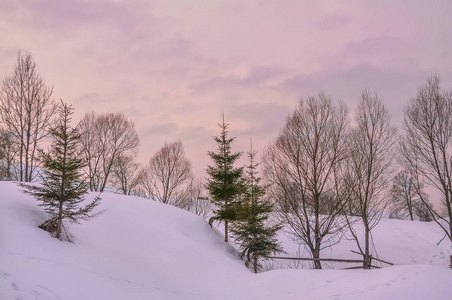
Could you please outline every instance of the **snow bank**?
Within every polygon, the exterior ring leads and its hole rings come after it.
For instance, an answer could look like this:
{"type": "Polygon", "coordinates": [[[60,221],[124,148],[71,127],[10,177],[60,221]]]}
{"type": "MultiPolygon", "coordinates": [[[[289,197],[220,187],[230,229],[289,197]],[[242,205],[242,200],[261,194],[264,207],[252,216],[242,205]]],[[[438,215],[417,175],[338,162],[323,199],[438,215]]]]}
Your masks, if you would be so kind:
{"type": "MultiPolygon", "coordinates": [[[[376,236],[384,258],[402,265],[376,270],[275,270],[255,275],[246,269],[235,253],[208,225],[205,220],[179,209],[144,199],[104,193],[100,208],[105,210],[100,216],[88,222],[70,226],[70,230],[74,237],[74,243],[61,242],[51,237],[37,226],[45,220],[45,215],[32,197],[22,194],[13,182],[0,182],[0,299],[231,299],[451,299],[452,272],[443,261],[452,251],[449,245],[436,247],[437,237],[442,234],[433,224],[388,220],[381,224],[381,236],[376,236]]],[[[349,255],[351,245],[342,243],[334,255],[349,255]]],[[[287,238],[283,238],[286,249],[295,249],[287,238]]]]}

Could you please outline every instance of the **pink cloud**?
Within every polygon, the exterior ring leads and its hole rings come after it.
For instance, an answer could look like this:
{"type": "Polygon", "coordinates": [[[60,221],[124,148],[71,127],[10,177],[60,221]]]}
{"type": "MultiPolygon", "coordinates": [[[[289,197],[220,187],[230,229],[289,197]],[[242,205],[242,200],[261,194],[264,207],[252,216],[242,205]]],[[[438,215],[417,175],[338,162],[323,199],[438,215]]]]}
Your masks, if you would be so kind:
{"type": "Polygon", "coordinates": [[[141,155],[143,162],[166,141],[181,139],[197,170],[202,173],[209,160],[206,154],[214,145],[210,136],[218,134],[217,124],[224,112],[237,138],[235,147],[240,151],[248,151],[249,136],[255,136],[256,150],[272,140],[299,99],[323,90],[334,99],[342,99],[353,106],[363,88],[376,90],[390,106],[395,119],[401,117],[404,103],[415,94],[417,88],[431,72],[439,72],[446,88],[452,81],[452,30],[448,14],[452,9],[451,2],[440,2],[433,6],[429,0],[410,4],[385,0],[368,2],[348,1],[346,5],[328,1],[263,1],[259,0],[241,1],[109,1],[105,0],[23,1],[2,0],[0,6],[0,78],[11,72],[19,49],[32,51],[44,77],[55,86],[55,96],[74,104],[78,119],[87,111],[122,112],[134,120],[142,138],[141,155]]]}

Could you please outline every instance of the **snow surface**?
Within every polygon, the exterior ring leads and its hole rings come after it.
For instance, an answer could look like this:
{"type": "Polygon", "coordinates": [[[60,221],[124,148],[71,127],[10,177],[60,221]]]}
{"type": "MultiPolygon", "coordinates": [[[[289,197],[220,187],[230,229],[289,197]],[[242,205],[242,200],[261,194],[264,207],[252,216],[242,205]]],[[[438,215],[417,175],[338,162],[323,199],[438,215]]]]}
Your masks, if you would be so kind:
{"type": "MultiPolygon", "coordinates": [[[[181,299],[452,299],[452,271],[448,266],[452,248],[447,240],[436,246],[443,235],[437,224],[394,220],[382,220],[375,230],[374,235],[379,255],[384,259],[393,262],[396,266],[370,270],[310,269],[280,269],[254,274],[246,268],[232,247],[224,243],[219,235],[201,218],[179,209],[144,199],[107,193],[103,193],[101,208],[106,210],[94,220],[77,225],[71,225],[70,230],[74,237],[74,243],[58,241],[37,226],[47,218],[32,196],[23,195],[15,183],[0,181],[0,299],[181,299]]],[[[349,250],[357,250],[352,241],[344,241],[330,250],[323,250],[322,257],[358,258],[349,250]]],[[[294,255],[299,248],[288,238],[281,233],[280,238],[288,255],[294,255]]],[[[283,267],[281,262],[272,267],[283,267]]],[[[327,269],[332,264],[323,264],[327,269]]]]}

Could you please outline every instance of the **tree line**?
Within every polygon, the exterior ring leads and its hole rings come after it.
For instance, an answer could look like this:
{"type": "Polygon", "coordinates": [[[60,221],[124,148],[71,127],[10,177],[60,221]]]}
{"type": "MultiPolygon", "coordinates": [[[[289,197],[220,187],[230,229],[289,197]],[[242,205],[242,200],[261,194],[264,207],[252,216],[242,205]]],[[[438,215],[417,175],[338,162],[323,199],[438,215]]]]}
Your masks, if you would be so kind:
{"type": "MultiPolygon", "coordinates": [[[[182,207],[191,207],[185,199],[201,197],[201,181],[193,175],[191,162],[186,158],[183,144],[180,140],[167,143],[151,157],[146,165],[141,166],[136,161],[140,140],[133,121],[120,113],[108,113],[100,114],[93,112],[87,112],[76,126],[81,135],[78,144],[77,150],[84,163],[83,172],[88,181],[89,190],[102,193],[108,187],[126,195],[137,195],[182,207]]],[[[42,167],[37,159],[39,149],[49,136],[51,128],[59,122],[58,113],[58,105],[53,98],[53,88],[47,84],[39,72],[31,54],[19,52],[13,73],[3,79],[0,96],[0,179],[24,182],[31,182],[35,180],[42,167]]]]}
{"type": "MultiPolygon", "coordinates": [[[[229,137],[229,124],[222,120],[220,136],[214,138],[218,145],[217,151],[207,152],[214,164],[207,167],[206,182],[193,176],[191,161],[186,158],[182,141],[167,142],[142,167],[136,160],[140,141],[132,120],[119,113],[87,113],[73,129],[77,142],[72,144],[70,160],[78,167],[68,179],[59,178],[65,173],[51,159],[58,160],[60,154],[39,148],[48,137],[56,145],[70,141],[69,123],[73,108],[62,101],[58,104],[53,99],[53,88],[47,85],[39,72],[31,54],[19,52],[13,73],[3,79],[0,94],[0,176],[2,180],[12,180],[25,183],[35,181],[38,175],[41,181],[48,180],[49,187],[69,179],[69,187],[76,185],[81,189],[74,193],[72,212],[64,211],[61,200],[67,196],[35,194],[41,192],[35,187],[30,191],[47,205],[52,197],[58,200],[55,205],[60,207],[57,219],[53,218],[44,226],[57,227],[57,235],[62,233],[58,224],[63,216],[78,211],[83,220],[99,202],[98,198],[83,208],[76,208],[88,190],[101,193],[109,188],[126,195],[135,195],[183,208],[209,219],[210,224],[216,221],[224,223],[226,243],[230,234],[240,243],[243,256],[257,273],[260,258],[283,251],[274,236],[284,226],[295,241],[307,246],[313,258],[320,258],[321,250],[337,244],[346,232],[351,235],[364,259],[364,268],[370,268],[374,244],[372,240],[372,231],[386,212],[390,217],[435,221],[442,229],[452,243],[452,92],[441,90],[439,75],[432,75],[407,104],[401,134],[391,124],[389,112],[378,94],[366,89],[362,92],[360,101],[353,114],[343,102],[336,103],[324,92],[302,99],[287,118],[284,126],[274,141],[263,150],[261,167],[263,171],[262,182],[257,171],[256,153],[250,145],[247,167],[234,167],[242,152],[232,152],[231,145],[234,139],[229,137]],[[433,203],[425,191],[425,187],[432,187],[441,193],[442,197],[433,203]],[[361,237],[354,226],[358,221],[364,226],[364,232],[361,237]]],[[[315,261],[314,268],[322,268],[320,261],[315,261]]],[[[47,206],[49,214],[55,210],[47,206]]]]}
{"type": "Polygon", "coordinates": [[[88,191],[101,193],[108,189],[127,195],[136,195],[184,208],[204,217],[210,212],[210,206],[201,198],[202,182],[193,175],[191,162],[186,158],[182,141],[176,141],[167,143],[151,157],[146,165],[140,166],[136,161],[140,141],[133,122],[123,114],[117,113],[98,114],[93,112],[86,113],[77,126],[71,127],[70,123],[74,108],[61,101],[57,103],[53,98],[53,88],[45,83],[31,54],[19,52],[13,73],[6,76],[3,80],[0,92],[0,180],[18,181],[27,193],[36,197],[47,212],[50,218],[39,226],[58,238],[69,240],[70,236],[64,229],[64,219],[74,222],[92,217],[92,210],[99,204],[100,196],[95,197],[92,203],[82,206],[88,191]],[[38,180],[41,185],[29,184],[38,180]],[[42,147],[49,142],[47,151],[42,147]]]}
{"type": "MultiPolygon", "coordinates": [[[[403,125],[404,133],[398,135],[395,127],[391,125],[389,112],[379,95],[368,90],[362,92],[360,101],[355,110],[352,125],[347,107],[342,103],[335,105],[331,99],[323,93],[301,100],[293,113],[287,118],[285,126],[275,141],[264,153],[264,173],[269,185],[269,197],[277,203],[276,207],[279,218],[288,228],[293,239],[306,245],[314,258],[320,258],[320,251],[339,242],[345,231],[355,240],[364,261],[363,268],[370,268],[372,253],[376,253],[371,232],[378,224],[383,214],[390,212],[390,217],[409,217],[413,221],[415,216],[422,221],[435,221],[443,230],[445,235],[452,243],[452,205],[451,201],[452,133],[452,93],[441,89],[439,76],[433,75],[418,90],[417,95],[410,100],[405,110],[403,125]],[[425,186],[433,187],[443,195],[436,203],[430,202],[425,186]],[[360,235],[353,225],[359,221],[364,228],[364,233],[360,235]]],[[[314,268],[321,268],[321,261],[315,261],[314,268]]]]}

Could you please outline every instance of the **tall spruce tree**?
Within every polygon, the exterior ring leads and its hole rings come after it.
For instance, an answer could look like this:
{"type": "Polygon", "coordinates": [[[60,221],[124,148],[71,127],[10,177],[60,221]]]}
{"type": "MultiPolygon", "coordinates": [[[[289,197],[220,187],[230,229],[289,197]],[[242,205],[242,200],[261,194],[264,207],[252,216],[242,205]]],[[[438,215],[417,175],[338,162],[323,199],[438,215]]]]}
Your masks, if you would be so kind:
{"type": "Polygon", "coordinates": [[[277,231],[281,229],[280,224],[272,225],[268,223],[269,216],[273,209],[273,205],[263,200],[265,193],[265,187],[260,184],[261,179],[256,169],[259,164],[255,162],[256,151],[252,151],[252,144],[248,155],[249,165],[246,166],[246,173],[244,193],[241,204],[238,211],[236,220],[231,227],[232,232],[236,242],[240,243],[241,258],[246,258],[245,264],[248,266],[251,261],[256,274],[261,267],[258,259],[274,254],[284,252],[277,240],[276,235],[277,231]]]}
{"type": "Polygon", "coordinates": [[[214,212],[214,216],[209,219],[209,224],[212,225],[214,221],[224,222],[225,227],[224,238],[225,242],[228,242],[228,234],[229,222],[234,221],[236,217],[236,208],[238,204],[238,198],[242,190],[242,180],[243,167],[235,168],[234,164],[242,153],[231,153],[231,144],[235,138],[228,138],[228,130],[229,124],[224,123],[224,115],[222,124],[218,124],[221,129],[221,133],[219,137],[215,135],[214,139],[218,144],[217,152],[208,151],[208,154],[214,162],[214,166],[208,166],[207,173],[209,175],[206,186],[211,196],[211,201],[217,208],[214,212]]]}
{"type": "Polygon", "coordinates": [[[31,195],[41,202],[40,204],[49,215],[49,219],[39,226],[50,233],[58,239],[70,239],[67,235],[62,232],[64,218],[77,224],[80,220],[86,220],[94,216],[91,211],[100,203],[100,197],[97,196],[93,201],[82,207],[85,196],[88,190],[88,182],[83,178],[82,171],[84,165],[83,161],[78,154],[78,146],[81,136],[77,128],[70,128],[70,122],[74,109],[61,101],[58,110],[59,119],[57,124],[49,130],[50,135],[52,140],[52,144],[47,152],[41,149],[39,151],[39,159],[42,163],[43,167],[43,171],[40,176],[41,180],[41,186],[20,184],[25,188],[24,193],[31,195]]]}

